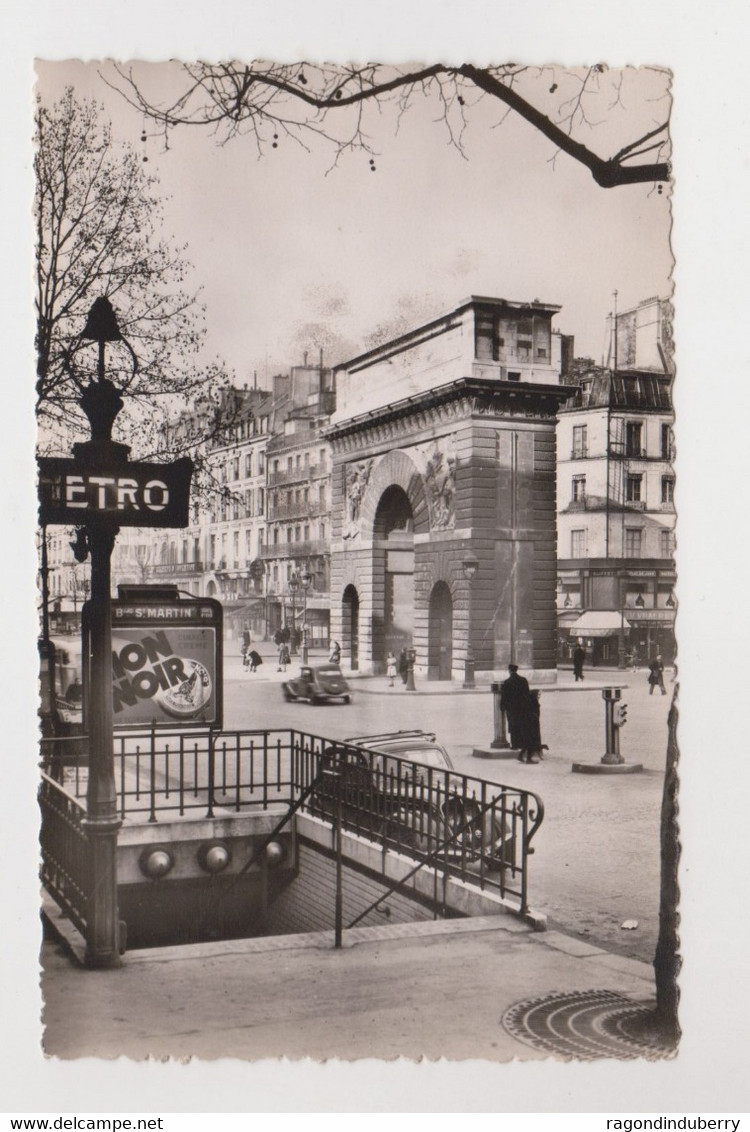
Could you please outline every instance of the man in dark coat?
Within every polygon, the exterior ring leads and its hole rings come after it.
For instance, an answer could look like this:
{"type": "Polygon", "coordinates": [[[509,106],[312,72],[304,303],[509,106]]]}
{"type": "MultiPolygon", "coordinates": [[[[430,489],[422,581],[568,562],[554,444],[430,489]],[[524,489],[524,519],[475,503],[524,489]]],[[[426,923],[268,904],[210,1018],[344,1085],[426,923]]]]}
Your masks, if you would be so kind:
{"type": "Polygon", "coordinates": [[[573,666],[575,681],[582,680],[584,679],[583,672],[583,668],[585,657],[585,652],[579,640],[573,653],[573,666]]]}
{"type": "Polygon", "coordinates": [[[512,663],[508,665],[509,676],[501,685],[500,708],[506,714],[512,747],[523,748],[523,721],[530,693],[528,681],[518,674],[518,666],[512,663]]]}
{"type": "Polygon", "coordinates": [[[663,677],[664,667],[661,655],[660,653],[649,663],[649,674],[648,678],[649,688],[649,695],[653,694],[654,688],[658,686],[662,695],[666,695],[666,691],[663,677]]]}

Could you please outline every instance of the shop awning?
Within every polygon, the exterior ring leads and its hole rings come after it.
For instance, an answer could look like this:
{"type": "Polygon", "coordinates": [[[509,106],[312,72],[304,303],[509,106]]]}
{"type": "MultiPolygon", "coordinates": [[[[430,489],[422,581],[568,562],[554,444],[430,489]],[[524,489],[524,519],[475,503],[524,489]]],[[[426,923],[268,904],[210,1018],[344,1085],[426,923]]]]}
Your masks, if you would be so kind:
{"type": "Polygon", "coordinates": [[[592,610],[582,613],[577,620],[570,623],[568,627],[571,635],[585,637],[604,637],[618,634],[621,629],[630,629],[630,623],[627,618],[623,618],[620,612],[603,610],[599,611],[592,610]]]}

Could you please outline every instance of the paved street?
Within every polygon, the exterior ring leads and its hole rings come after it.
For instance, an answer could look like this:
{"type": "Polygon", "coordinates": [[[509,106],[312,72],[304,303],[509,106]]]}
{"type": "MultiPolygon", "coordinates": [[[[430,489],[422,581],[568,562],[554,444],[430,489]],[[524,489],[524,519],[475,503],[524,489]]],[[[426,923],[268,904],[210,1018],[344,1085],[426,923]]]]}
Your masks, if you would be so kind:
{"type": "MultiPolygon", "coordinates": [[[[658,933],[659,822],[667,737],[667,717],[672,687],[667,676],[668,695],[649,696],[645,671],[589,670],[582,685],[574,686],[571,672],[561,671],[557,690],[542,694],[542,734],[550,748],[541,764],[524,766],[515,761],[474,759],[473,747],[488,745],[493,733],[492,695],[487,689],[468,693],[455,686],[417,682],[417,693],[407,693],[399,683],[391,690],[385,677],[353,679],[354,701],[350,706],[284,703],[271,650],[258,674],[245,673],[230,652],[226,670],[225,717],[226,727],[289,726],[336,738],[402,728],[419,727],[433,730],[449,751],[459,772],[536,791],[545,803],[545,819],[534,843],[530,887],[532,908],[547,914],[552,925],[601,947],[648,963],[652,962],[658,933]],[[622,730],[621,752],[627,761],[643,763],[644,773],[621,776],[594,776],[571,773],[572,761],[598,763],[605,750],[604,707],[600,687],[607,683],[628,685],[621,695],[628,706],[628,722],[622,730]],[[620,925],[636,920],[638,927],[628,930],[620,925]]],[[[296,658],[288,674],[299,670],[296,658]]],[[[323,658],[311,654],[311,664],[323,658]]]]}

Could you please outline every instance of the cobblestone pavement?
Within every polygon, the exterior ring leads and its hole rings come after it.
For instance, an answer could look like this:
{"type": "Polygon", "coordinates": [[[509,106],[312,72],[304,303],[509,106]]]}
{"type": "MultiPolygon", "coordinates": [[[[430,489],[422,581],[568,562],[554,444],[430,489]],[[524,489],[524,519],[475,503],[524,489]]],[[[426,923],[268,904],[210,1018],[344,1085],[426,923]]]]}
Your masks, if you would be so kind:
{"type": "Polygon", "coordinates": [[[549,749],[542,764],[526,766],[509,760],[486,760],[472,757],[474,747],[488,746],[493,734],[492,695],[488,689],[466,692],[455,686],[422,686],[416,694],[389,688],[386,678],[353,680],[353,705],[286,704],[273,684],[283,679],[272,669],[260,679],[229,665],[225,696],[227,727],[289,726],[336,738],[400,728],[419,727],[434,730],[449,751],[459,772],[536,791],[545,804],[545,819],[534,841],[530,890],[532,908],[548,915],[552,924],[581,939],[644,962],[652,963],[658,930],[660,808],[667,739],[667,718],[672,689],[667,676],[667,695],[649,696],[645,672],[589,671],[583,684],[573,685],[571,672],[560,672],[557,690],[542,692],[542,732],[549,749]],[[616,776],[572,774],[572,762],[598,763],[605,751],[603,685],[626,685],[621,696],[628,705],[628,722],[622,730],[621,752],[627,762],[642,763],[644,773],[616,776]],[[635,921],[638,927],[626,930],[621,924],[635,921]]]}

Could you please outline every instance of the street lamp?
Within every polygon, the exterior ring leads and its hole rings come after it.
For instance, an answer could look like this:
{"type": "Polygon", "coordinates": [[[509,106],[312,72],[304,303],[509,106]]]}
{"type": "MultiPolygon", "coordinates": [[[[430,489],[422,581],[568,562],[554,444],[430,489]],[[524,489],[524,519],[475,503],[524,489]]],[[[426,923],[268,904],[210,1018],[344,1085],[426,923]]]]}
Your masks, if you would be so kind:
{"type": "Polygon", "coordinates": [[[469,554],[462,563],[463,574],[467,582],[467,643],[466,648],[464,688],[475,688],[475,660],[471,640],[472,584],[479,567],[479,562],[475,555],[469,554]]]}
{"type": "Polygon", "coordinates": [[[288,580],[288,588],[292,598],[292,628],[290,646],[290,655],[297,655],[296,640],[296,610],[295,597],[299,586],[299,582],[296,574],[294,571],[288,580]]]}
{"type": "Polygon", "coordinates": [[[303,635],[302,658],[302,663],[307,666],[308,660],[308,633],[306,616],[307,614],[307,593],[312,583],[312,576],[307,568],[303,572],[300,579],[302,585],[304,604],[303,621],[303,635]]]}
{"type": "MultiPolygon", "coordinates": [[[[90,845],[90,893],[87,927],[87,961],[90,966],[111,967],[119,966],[120,935],[117,894],[117,832],[121,824],[117,809],[112,738],[113,724],[111,614],[111,556],[118,528],[109,521],[90,516],[77,540],[76,560],[82,562],[90,554],[89,663],[89,759],[85,829],[90,845]]],[[[94,301],[84,328],[68,359],[71,365],[73,352],[86,341],[96,343],[98,354],[96,376],[82,389],[79,403],[91,426],[91,440],[73,445],[74,457],[83,467],[96,468],[127,467],[129,448],[112,440],[111,434],[114,421],[123,405],[121,391],[105,375],[105,350],[108,343],[121,342],[130,353],[134,377],[138,367],[134,352],[119,330],[114,310],[106,297],[94,301]]]]}

